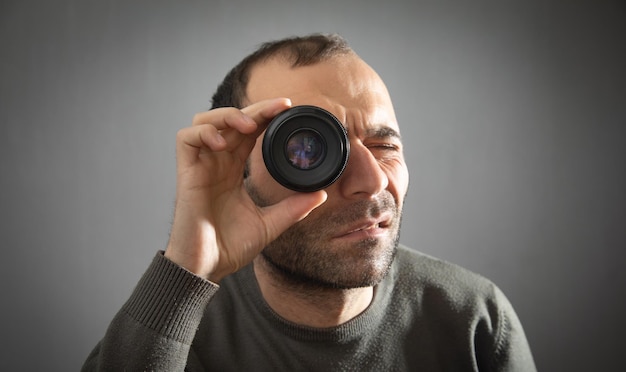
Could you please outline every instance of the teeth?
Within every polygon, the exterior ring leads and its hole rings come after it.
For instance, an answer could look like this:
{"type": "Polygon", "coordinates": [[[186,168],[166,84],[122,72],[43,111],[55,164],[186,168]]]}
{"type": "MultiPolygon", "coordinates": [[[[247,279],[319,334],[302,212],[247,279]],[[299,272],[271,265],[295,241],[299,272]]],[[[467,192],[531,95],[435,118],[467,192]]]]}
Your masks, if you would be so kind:
{"type": "Polygon", "coordinates": [[[362,231],[366,230],[373,229],[381,228],[381,223],[377,223],[377,224],[372,225],[357,229],[358,230],[354,230],[355,232],[358,231],[362,231]]]}

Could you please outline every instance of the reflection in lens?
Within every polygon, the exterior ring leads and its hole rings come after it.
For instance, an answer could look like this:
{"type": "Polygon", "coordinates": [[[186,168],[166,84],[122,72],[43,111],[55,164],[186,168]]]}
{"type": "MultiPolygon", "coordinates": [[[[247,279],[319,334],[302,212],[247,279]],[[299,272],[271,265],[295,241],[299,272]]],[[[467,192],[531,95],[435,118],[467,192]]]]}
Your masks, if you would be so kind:
{"type": "Polygon", "coordinates": [[[286,155],[292,165],[298,169],[307,170],[317,167],[323,160],[325,156],[325,146],[322,137],[316,131],[309,129],[303,129],[295,132],[290,136],[287,142],[286,155]]]}

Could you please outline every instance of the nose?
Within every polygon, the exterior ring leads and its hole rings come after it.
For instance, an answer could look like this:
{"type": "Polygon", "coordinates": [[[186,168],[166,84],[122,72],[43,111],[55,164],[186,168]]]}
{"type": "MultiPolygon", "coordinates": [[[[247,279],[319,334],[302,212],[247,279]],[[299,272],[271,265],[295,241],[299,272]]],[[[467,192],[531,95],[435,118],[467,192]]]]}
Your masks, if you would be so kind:
{"type": "Polygon", "coordinates": [[[372,152],[367,147],[360,143],[351,144],[349,159],[343,174],[338,181],[341,192],[346,198],[361,199],[369,199],[386,189],[389,183],[389,177],[382,168],[372,152]]]}

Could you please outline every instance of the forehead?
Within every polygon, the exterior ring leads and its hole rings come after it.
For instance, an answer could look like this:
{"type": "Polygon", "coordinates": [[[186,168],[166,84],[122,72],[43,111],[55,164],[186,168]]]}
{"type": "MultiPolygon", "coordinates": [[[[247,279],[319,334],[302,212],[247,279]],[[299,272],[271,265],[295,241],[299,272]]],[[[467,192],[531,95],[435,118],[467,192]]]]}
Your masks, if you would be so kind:
{"type": "Polygon", "coordinates": [[[319,106],[333,113],[341,121],[348,126],[353,122],[382,124],[398,129],[393,108],[387,89],[382,81],[375,71],[356,55],[336,57],[310,66],[291,67],[290,64],[278,58],[271,59],[254,67],[251,72],[246,94],[248,103],[279,97],[286,97],[292,100],[293,105],[314,105],[319,106]]]}

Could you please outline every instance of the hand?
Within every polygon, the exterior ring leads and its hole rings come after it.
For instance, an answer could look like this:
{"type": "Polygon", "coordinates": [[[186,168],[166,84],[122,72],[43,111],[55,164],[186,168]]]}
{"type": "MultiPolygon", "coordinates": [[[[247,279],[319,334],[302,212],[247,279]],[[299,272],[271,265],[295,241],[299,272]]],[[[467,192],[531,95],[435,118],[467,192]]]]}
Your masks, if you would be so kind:
{"type": "Polygon", "coordinates": [[[243,174],[246,161],[255,144],[257,138],[274,116],[291,106],[289,99],[275,99],[256,103],[241,110],[234,108],[220,108],[198,114],[194,117],[192,126],[179,131],[177,137],[177,191],[173,225],[165,255],[169,259],[197,275],[218,283],[222,278],[240,269],[252,261],[266,245],[295,223],[304,218],[314,209],[326,200],[326,193],[322,191],[314,193],[292,195],[271,206],[259,208],[248,195],[243,184],[243,174]]]}

